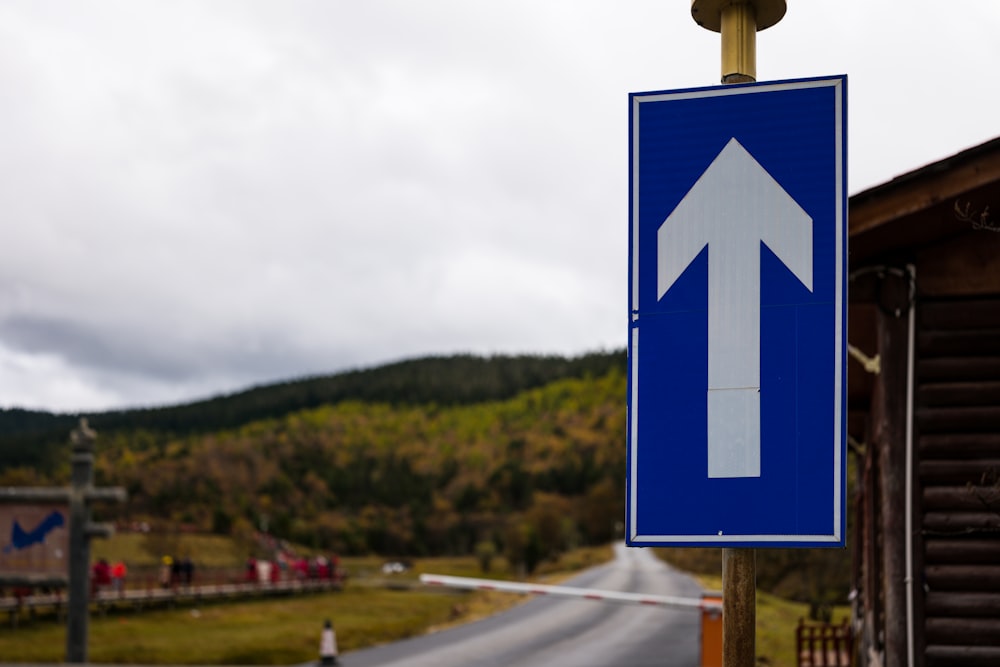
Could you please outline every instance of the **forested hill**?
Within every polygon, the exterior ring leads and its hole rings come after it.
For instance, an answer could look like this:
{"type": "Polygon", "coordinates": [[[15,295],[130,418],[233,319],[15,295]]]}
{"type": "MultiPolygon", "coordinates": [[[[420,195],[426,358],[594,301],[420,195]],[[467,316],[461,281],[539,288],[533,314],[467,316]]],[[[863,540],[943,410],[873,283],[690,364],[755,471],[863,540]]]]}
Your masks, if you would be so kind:
{"type": "MultiPolygon", "coordinates": [[[[98,485],[125,487],[130,501],[121,507],[98,507],[99,518],[129,526],[148,521],[159,538],[181,529],[226,534],[252,549],[254,529],[266,524],[272,534],[314,548],[349,553],[411,554],[500,553],[529,571],[539,562],[577,544],[605,542],[622,535],[626,476],[626,363],[624,351],[569,359],[554,357],[439,357],[402,362],[368,370],[274,385],[184,406],[88,415],[99,432],[94,478],[98,485]]],[[[68,433],[75,425],[75,416],[8,411],[0,415],[0,486],[40,486],[69,483],[68,433]]],[[[826,601],[846,595],[851,567],[848,550],[771,550],[758,553],[758,584],[803,599],[826,601]]]]}
{"type": "Polygon", "coordinates": [[[611,368],[624,372],[626,361],[624,350],[571,357],[531,355],[485,357],[470,355],[436,356],[402,361],[368,369],[307,378],[251,388],[245,391],[181,405],[72,415],[15,409],[0,410],[0,469],[12,466],[30,466],[46,470],[61,463],[54,454],[64,452],[70,431],[76,424],[79,416],[86,416],[94,428],[104,435],[125,432],[142,432],[158,440],[237,427],[257,420],[278,418],[297,411],[349,401],[382,403],[395,406],[429,405],[452,406],[507,399],[525,390],[536,388],[561,379],[604,376],[611,368]]]}
{"type": "MultiPolygon", "coordinates": [[[[623,355],[607,354],[572,360],[534,357],[478,359],[471,357],[417,361],[340,378],[343,385],[323,399],[305,390],[300,401],[324,402],[276,416],[250,419],[235,426],[178,434],[133,427],[109,428],[93,416],[99,432],[95,462],[95,483],[126,488],[129,500],[120,508],[98,508],[100,520],[114,520],[125,526],[147,523],[158,536],[182,530],[230,534],[242,545],[252,545],[254,530],[266,524],[271,534],[311,547],[344,553],[437,554],[500,550],[529,571],[540,561],[578,544],[607,542],[619,531],[624,511],[626,374],[623,355]]],[[[0,467],[0,486],[41,486],[68,482],[66,435],[61,435],[60,463],[47,470],[26,466],[0,467]]],[[[241,395],[246,399],[269,394],[262,388],[241,395]]]]}

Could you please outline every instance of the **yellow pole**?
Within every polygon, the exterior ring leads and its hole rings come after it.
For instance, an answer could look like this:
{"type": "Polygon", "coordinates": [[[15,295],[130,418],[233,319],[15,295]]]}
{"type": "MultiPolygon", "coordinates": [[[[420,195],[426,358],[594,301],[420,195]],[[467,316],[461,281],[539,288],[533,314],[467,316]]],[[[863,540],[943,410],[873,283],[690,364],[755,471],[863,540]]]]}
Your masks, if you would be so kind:
{"type": "MultiPolygon", "coordinates": [[[[723,84],[756,82],[756,32],[775,24],[784,16],[786,5],[785,0],[692,0],[691,13],[697,24],[721,34],[721,80],[723,84]]],[[[748,548],[723,548],[723,601],[722,646],[723,667],[754,667],[756,660],[755,630],[756,626],[756,550],[748,548]]]]}
{"type": "Polygon", "coordinates": [[[691,0],[691,14],[695,22],[709,30],[721,33],[721,49],[722,83],[752,82],[756,80],[756,33],[772,26],[782,19],[786,10],[786,0],[691,0]]]}
{"type": "MultiPolygon", "coordinates": [[[[754,549],[725,548],[723,552],[723,667],[754,667],[756,663],[756,553],[754,549]]],[[[756,19],[755,8],[751,1],[736,0],[720,9],[721,59],[721,80],[723,84],[756,82],[756,19]]]]}
{"type": "Polygon", "coordinates": [[[736,1],[721,9],[720,19],[722,80],[723,84],[751,82],[756,81],[756,14],[754,5],[748,1],[736,1]]]}

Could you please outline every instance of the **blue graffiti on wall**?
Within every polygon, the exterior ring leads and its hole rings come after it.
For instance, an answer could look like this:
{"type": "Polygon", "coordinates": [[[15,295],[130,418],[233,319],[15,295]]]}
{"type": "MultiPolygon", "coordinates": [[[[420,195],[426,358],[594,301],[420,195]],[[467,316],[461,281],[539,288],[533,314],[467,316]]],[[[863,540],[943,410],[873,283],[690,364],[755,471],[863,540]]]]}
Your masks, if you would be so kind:
{"type": "Polygon", "coordinates": [[[3,553],[9,553],[15,550],[21,550],[36,544],[43,544],[48,534],[57,528],[65,525],[65,521],[61,512],[57,511],[52,511],[33,529],[26,531],[22,528],[19,522],[15,520],[12,527],[10,543],[3,548],[3,553]]]}

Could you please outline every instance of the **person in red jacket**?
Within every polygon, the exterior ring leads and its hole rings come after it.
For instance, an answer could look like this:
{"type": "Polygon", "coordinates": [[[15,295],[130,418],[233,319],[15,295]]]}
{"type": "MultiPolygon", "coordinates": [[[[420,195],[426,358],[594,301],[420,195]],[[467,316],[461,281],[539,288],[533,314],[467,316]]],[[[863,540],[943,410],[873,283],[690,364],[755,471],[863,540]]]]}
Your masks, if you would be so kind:
{"type": "Polygon", "coordinates": [[[113,590],[120,593],[124,590],[127,573],[127,566],[123,560],[117,560],[111,567],[110,571],[113,590]]]}
{"type": "Polygon", "coordinates": [[[109,564],[105,559],[101,559],[92,566],[91,579],[91,594],[96,595],[101,589],[111,585],[111,573],[109,564]]]}

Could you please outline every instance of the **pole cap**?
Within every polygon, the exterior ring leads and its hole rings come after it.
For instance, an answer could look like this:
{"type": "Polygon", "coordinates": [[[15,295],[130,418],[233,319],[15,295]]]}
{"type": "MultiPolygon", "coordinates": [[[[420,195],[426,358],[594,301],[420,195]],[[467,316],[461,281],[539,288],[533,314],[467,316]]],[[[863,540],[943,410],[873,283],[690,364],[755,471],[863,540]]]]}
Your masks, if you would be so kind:
{"type": "Polygon", "coordinates": [[[691,0],[691,16],[697,24],[709,30],[716,32],[721,32],[721,13],[723,8],[738,4],[749,4],[754,6],[755,10],[757,31],[761,31],[774,25],[782,19],[786,11],[786,0],[691,0]]]}

